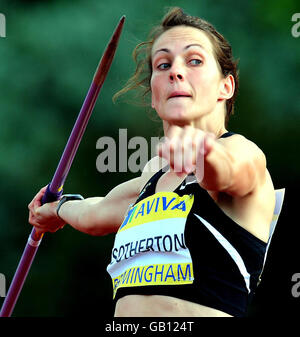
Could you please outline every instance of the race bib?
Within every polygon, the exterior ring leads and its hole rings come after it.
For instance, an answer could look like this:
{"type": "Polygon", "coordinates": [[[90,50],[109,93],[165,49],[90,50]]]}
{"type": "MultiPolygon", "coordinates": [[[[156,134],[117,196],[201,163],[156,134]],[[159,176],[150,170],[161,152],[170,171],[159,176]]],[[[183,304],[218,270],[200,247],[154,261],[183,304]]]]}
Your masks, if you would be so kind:
{"type": "Polygon", "coordinates": [[[184,235],[186,220],[194,201],[194,195],[185,195],[181,197],[177,194],[173,192],[159,192],[142,200],[138,203],[129,209],[125,218],[116,235],[110,263],[107,270],[111,276],[113,284],[113,296],[114,298],[118,288],[125,287],[156,285],[176,285],[189,284],[193,283],[194,278],[192,261],[190,253],[185,244],[184,235]]]}

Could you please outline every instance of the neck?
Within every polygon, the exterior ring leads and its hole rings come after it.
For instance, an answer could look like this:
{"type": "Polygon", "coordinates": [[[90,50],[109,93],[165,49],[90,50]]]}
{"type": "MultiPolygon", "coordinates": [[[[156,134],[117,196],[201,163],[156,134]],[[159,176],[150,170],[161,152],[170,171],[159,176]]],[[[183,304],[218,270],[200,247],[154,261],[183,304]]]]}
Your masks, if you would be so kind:
{"type": "Polygon", "coordinates": [[[225,115],[224,110],[215,109],[211,113],[201,116],[194,120],[189,121],[185,121],[181,123],[179,122],[175,122],[173,123],[169,121],[163,120],[164,135],[166,135],[168,130],[170,126],[176,125],[182,127],[188,125],[206,132],[212,133],[218,138],[227,131],[225,127],[225,115]]]}

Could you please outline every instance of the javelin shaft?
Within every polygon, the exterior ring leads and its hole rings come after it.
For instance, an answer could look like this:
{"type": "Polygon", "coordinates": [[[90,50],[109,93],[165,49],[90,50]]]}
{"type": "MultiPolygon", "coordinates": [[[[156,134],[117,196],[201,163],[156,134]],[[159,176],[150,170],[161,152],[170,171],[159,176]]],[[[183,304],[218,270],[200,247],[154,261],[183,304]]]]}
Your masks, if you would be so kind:
{"type": "MultiPolygon", "coordinates": [[[[99,63],[92,82],[71,133],[51,182],[48,186],[45,194],[42,200],[42,204],[53,201],[58,200],[62,194],[63,186],[68,174],[79,145],[94,107],[99,93],[106,77],[114,56],[125,20],[124,15],[120,20],[115,30],[99,63]]],[[[22,256],[0,312],[0,317],[10,317],[12,313],[37,251],[38,247],[42,240],[43,233],[37,231],[33,228],[29,237],[22,256]]]]}
{"type": "Polygon", "coordinates": [[[30,235],[21,258],[15,274],[4,302],[1,310],[0,317],[10,317],[12,313],[28,273],[37,251],[42,238],[39,234],[37,238],[35,229],[33,229],[30,235]],[[36,237],[37,241],[33,240],[32,237],[36,237]]]}
{"type": "Polygon", "coordinates": [[[112,62],[123,26],[125,19],[124,15],[120,20],[120,21],[108,45],[106,50],[101,59],[86,97],[79,114],[70,136],[62,156],[52,180],[49,186],[50,193],[59,193],[62,188],[77,150],[82,137],[92,112],[98,96],[112,62]]]}

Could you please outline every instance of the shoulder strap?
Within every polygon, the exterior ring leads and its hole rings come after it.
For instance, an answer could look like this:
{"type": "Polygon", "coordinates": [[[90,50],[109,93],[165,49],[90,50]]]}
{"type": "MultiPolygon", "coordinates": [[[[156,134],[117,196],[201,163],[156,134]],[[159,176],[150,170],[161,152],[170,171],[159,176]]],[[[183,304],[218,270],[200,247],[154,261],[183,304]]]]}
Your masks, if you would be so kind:
{"type": "Polygon", "coordinates": [[[163,167],[150,178],[143,187],[139,195],[139,196],[135,202],[135,204],[140,201],[146,197],[155,193],[156,186],[157,182],[162,175],[168,170],[169,166],[168,164],[167,166],[163,167]]]}
{"type": "Polygon", "coordinates": [[[224,133],[224,134],[219,137],[221,138],[226,138],[231,136],[235,134],[234,132],[228,132],[224,133]]]}
{"type": "Polygon", "coordinates": [[[272,220],[270,226],[269,234],[269,238],[267,243],[262,270],[259,277],[259,282],[257,283],[260,283],[261,279],[261,277],[265,264],[272,237],[276,227],[277,223],[282,207],[284,199],[285,190],[284,188],[282,189],[275,190],[275,194],[276,198],[274,211],[272,220]]]}
{"type": "Polygon", "coordinates": [[[285,190],[284,188],[282,189],[275,190],[276,195],[276,199],[274,212],[272,221],[270,227],[269,238],[268,245],[271,240],[277,223],[282,207],[284,198],[285,190]]]}

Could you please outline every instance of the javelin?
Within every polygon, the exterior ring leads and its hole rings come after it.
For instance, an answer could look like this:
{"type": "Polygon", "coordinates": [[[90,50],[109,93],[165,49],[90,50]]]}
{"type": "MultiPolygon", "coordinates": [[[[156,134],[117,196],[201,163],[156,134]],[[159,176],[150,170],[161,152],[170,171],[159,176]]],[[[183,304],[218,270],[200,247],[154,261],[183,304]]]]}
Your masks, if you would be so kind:
{"type": "MultiPolygon", "coordinates": [[[[62,194],[63,186],[68,174],[79,145],[96,102],[98,95],[106,77],[112,62],[118,43],[126,16],[122,16],[104,52],[97,68],[93,79],[83,104],[64,150],[54,175],[42,199],[42,204],[58,200],[62,194]]],[[[0,313],[0,317],[10,317],[20,293],[36,253],[41,242],[44,234],[33,228],[16,271],[10,287],[4,302],[0,313]]]]}

